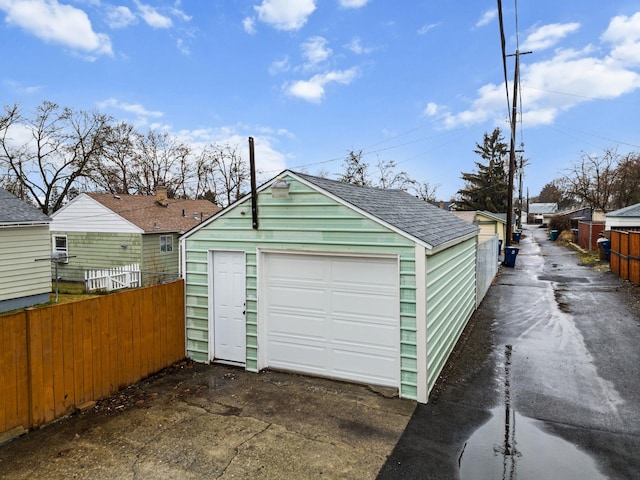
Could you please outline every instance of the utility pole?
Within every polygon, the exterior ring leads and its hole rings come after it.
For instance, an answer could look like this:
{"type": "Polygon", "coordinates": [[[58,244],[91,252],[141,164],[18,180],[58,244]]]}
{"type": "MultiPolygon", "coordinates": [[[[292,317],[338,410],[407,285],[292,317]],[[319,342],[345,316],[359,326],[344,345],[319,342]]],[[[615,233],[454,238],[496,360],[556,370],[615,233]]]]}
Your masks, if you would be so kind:
{"type": "Polygon", "coordinates": [[[514,181],[514,174],[516,166],[516,151],[515,147],[516,135],[517,111],[518,86],[519,82],[519,59],[520,55],[533,53],[531,51],[527,52],[519,52],[517,49],[515,54],[506,56],[515,56],[515,63],[513,87],[513,96],[511,120],[510,158],[509,162],[508,183],[507,225],[507,229],[505,243],[507,247],[511,245],[513,230],[513,203],[514,181]]]}
{"type": "MultiPolygon", "coordinates": [[[[519,161],[520,160],[518,169],[519,177],[519,186],[518,203],[518,207],[517,224],[518,228],[521,228],[522,224],[523,199],[523,179],[524,159],[521,152],[519,161]]],[[[523,150],[519,151],[523,152],[523,150]]]]}

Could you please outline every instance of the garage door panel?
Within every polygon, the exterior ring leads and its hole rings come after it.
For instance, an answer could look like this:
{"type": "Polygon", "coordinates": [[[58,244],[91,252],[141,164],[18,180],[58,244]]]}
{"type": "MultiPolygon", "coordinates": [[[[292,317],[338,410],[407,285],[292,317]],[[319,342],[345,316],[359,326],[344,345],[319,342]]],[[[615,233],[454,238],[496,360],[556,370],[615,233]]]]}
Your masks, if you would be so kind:
{"type": "Polygon", "coordinates": [[[323,341],[327,341],[328,332],[327,325],[327,321],[325,316],[302,315],[294,313],[290,313],[282,311],[274,310],[270,316],[270,333],[273,335],[288,335],[292,337],[298,337],[310,339],[317,339],[323,341]]]}
{"type": "Polygon", "coordinates": [[[364,318],[370,318],[390,324],[395,324],[397,315],[397,309],[395,303],[395,297],[387,295],[374,295],[367,293],[346,292],[340,291],[333,291],[331,294],[331,305],[333,313],[342,314],[352,314],[364,318]]]}
{"type": "Polygon", "coordinates": [[[325,289],[297,287],[292,288],[285,285],[271,285],[268,289],[268,294],[270,306],[291,309],[302,309],[308,311],[325,311],[324,307],[326,299],[329,294],[325,289]]]}
{"type": "Polygon", "coordinates": [[[273,339],[269,345],[270,350],[269,355],[269,366],[277,368],[283,368],[302,372],[306,372],[318,374],[323,374],[326,369],[327,347],[324,345],[302,345],[290,342],[285,339],[273,339]]]}
{"type": "Polygon", "coordinates": [[[394,328],[390,326],[379,325],[375,326],[359,321],[351,321],[343,319],[336,319],[333,324],[332,335],[332,341],[344,344],[350,344],[356,347],[363,345],[369,348],[376,348],[380,347],[395,350],[397,341],[394,328]],[[369,334],[365,338],[362,334],[362,330],[366,328],[370,330],[369,334]]]}
{"type": "Polygon", "coordinates": [[[291,277],[291,273],[295,271],[298,281],[309,281],[324,282],[328,276],[328,270],[326,265],[321,258],[315,258],[302,255],[270,254],[271,259],[269,275],[272,280],[276,281],[282,279],[289,281],[291,277]]]}
{"type": "Polygon", "coordinates": [[[267,327],[266,336],[267,366],[367,383],[398,387],[400,374],[399,359],[399,296],[397,260],[389,258],[355,257],[321,255],[265,254],[265,270],[267,327]]]}
{"type": "Polygon", "coordinates": [[[374,383],[386,386],[397,386],[397,366],[395,360],[391,358],[368,354],[351,350],[342,350],[336,349],[334,352],[334,370],[339,377],[346,378],[357,379],[364,382],[374,383]]]}
{"type": "Polygon", "coordinates": [[[332,265],[332,280],[335,282],[341,282],[354,285],[358,284],[371,286],[380,285],[389,286],[389,280],[394,281],[396,274],[396,266],[395,262],[382,262],[377,259],[365,258],[336,258],[332,265]]]}

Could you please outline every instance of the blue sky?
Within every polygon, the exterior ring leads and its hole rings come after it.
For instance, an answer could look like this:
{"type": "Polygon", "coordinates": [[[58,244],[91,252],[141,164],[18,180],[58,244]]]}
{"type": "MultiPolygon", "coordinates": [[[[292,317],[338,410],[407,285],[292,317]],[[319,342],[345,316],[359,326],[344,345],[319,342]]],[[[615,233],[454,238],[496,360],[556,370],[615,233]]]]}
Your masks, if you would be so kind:
{"type": "MultiPolygon", "coordinates": [[[[246,145],[248,135],[255,138],[258,168],[269,178],[285,168],[337,174],[349,150],[362,150],[367,163],[393,160],[412,177],[438,187],[436,196],[447,200],[463,186],[460,173],[474,171],[475,144],[498,125],[509,135],[508,108],[503,75],[496,1],[429,2],[406,0],[133,0],[0,0],[0,104],[18,103],[28,111],[46,100],[77,109],[100,111],[136,125],[141,132],[154,127],[188,139],[194,145],[216,142],[246,145]]],[[[516,34],[516,2],[503,0],[507,52],[534,51],[521,58],[522,113],[516,137],[530,163],[525,173],[525,189],[535,196],[546,183],[558,177],[582,152],[599,154],[606,148],[617,148],[619,153],[640,152],[640,4],[635,1],[567,0],[563,1],[531,0],[517,2],[518,38],[516,34]]],[[[513,77],[514,60],[507,62],[509,83],[513,77]]]]}

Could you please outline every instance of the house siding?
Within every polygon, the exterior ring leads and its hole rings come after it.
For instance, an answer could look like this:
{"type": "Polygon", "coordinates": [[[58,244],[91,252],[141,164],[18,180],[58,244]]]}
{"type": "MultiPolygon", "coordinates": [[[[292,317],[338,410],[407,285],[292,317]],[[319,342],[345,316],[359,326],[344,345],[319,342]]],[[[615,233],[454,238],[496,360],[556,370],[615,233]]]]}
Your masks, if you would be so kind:
{"type": "Polygon", "coordinates": [[[416,290],[414,242],[299,182],[290,179],[289,199],[272,199],[269,189],[258,196],[259,230],[252,229],[251,208],[249,200],[235,206],[213,222],[188,236],[185,241],[186,311],[187,355],[197,361],[208,362],[208,322],[209,314],[208,283],[208,253],[211,249],[244,251],[246,256],[246,369],[258,372],[258,249],[285,250],[348,254],[399,255],[400,313],[400,396],[416,400],[417,390],[416,313],[416,290]]]}
{"type": "Polygon", "coordinates": [[[492,238],[496,234],[498,234],[498,239],[504,242],[505,238],[506,230],[506,223],[500,222],[496,220],[483,215],[480,211],[476,215],[476,219],[475,223],[480,229],[479,235],[483,240],[488,238],[492,238]]]}
{"type": "Polygon", "coordinates": [[[64,281],[84,281],[85,270],[107,268],[135,263],[141,263],[142,247],[141,235],[129,233],[96,233],[61,231],[52,231],[50,236],[59,235],[66,235],[67,239],[68,253],[70,257],[67,264],[58,263],[58,274],[64,281]],[[121,246],[126,244],[127,248],[121,246]]]}
{"type": "Polygon", "coordinates": [[[476,295],[476,281],[475,277],[476,259],[476,239],[469,239],[427,259],[427,371],[427,385],[430,392],[463,330],[475,309],[476,295]]]}
{"type": "Polygon", "coordinates": [[[85,194],[82,194],[72,202],[53,214],[53,221],[51,227],[57,231],[74,232],[130,233],[142,233],[142,230],[91,198],[85,194]]]}
{"type": "Polygon", "coordinates": [[[159,233],[157,234],[146,234],[142,236],[142,257],[141,268],[143,272],[142,277],[142,281],[145,286],[161,283],[179,278],[179,235],[172,233],[159,233]],[[160,247],[160,236],[170,236],[173,240],[173,252],[161,252],[160,247]]]}
{"type": "Polygon", "coordinates": [[[4,310],[2,305],[9,305],[11,300],[27,297],[33,297],[34,304],[43,298],[47,301],[49,292],[51,292],[51,263],[46,260],[36,261],[36,259],[48,259],[51,254],[50,238],[48,225],[41,226],[0,228],[0,249],[3,253],[0,257],[0,302],[0,311],[4,310]]]}

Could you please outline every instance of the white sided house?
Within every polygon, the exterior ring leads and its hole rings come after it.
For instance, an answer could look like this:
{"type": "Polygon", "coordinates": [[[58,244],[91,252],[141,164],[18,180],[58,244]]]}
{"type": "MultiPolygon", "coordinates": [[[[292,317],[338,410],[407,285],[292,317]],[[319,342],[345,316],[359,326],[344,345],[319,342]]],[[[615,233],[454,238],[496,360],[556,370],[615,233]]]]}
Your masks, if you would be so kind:
{"type": "Polygon", "coordinates": [[[54,250],[68,256],[68,262],[58,265],[58,273],[64,280],[81,281],[85,280],[85,273],[111,269],[116,272],[119,268],[138,265],[142,272],[142,284],[147,285],[169,280],[179,277],[179,236],[219,211],[219,207],[206,200],[169,199],[166,195],[166,189],[159,187],[157,195],[136,195],[93,193],[82,193],[52,215],[51,232],[54,250]]]}
{"type": "Polygon", "coordinates": [[[49,231],[50,218],[35,207],[18,198],[0,186],[0,257],[0,312],[27,307],[48,302],[51,289],[51,245],[49,231]]]}
{"type": "Polygon", "coordinates": [[[425,402],[460,335],[476,307],[476,251],[478,228],[405,192],[358,186],[288,171],[257,189],[257,217],[253,218],[250,194],[180,237],[186,287],[186,329],[188,357],[201,362],[219,361],[240,365],[252,372],[270,368],[395,388],[401,397],[425,402]]]}

